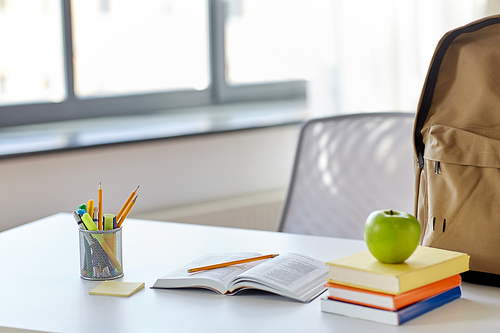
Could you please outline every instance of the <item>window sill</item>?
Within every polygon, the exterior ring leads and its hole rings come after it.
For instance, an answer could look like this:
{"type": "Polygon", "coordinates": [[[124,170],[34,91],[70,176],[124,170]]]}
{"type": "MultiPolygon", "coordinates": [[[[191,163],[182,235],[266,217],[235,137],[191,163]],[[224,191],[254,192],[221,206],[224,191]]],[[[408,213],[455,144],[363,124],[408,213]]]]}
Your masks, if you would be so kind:
{"type": "Polygon", "coordinates": [[[305,100],[296,101],[216,105],[200,108],[171,110],[167,113],[160,113],[138,116],[128,116],[109,118],[99,118],[43,124],[5,128],[0,129],[0,159],[83,148],[181,137],[285,125],[300,123],[307,115],[305,100]]]}

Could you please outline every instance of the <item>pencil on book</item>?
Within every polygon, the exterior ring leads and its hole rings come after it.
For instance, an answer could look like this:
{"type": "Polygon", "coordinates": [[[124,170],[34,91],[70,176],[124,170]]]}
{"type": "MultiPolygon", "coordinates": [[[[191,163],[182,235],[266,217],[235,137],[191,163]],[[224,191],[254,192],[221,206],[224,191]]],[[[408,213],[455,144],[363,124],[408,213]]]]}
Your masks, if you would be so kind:
{"type": "Polygon", "coordinates": [[[244,259],[232,261],[211,265],[193,268],[187,270],[188,273],[192,273],[205,270],[209,270],[219,268],[235,265],[261,260],[273,258],[279,255],[280,254],[269,254],[271,255],[266,255],[255,257],[244,259]]]}

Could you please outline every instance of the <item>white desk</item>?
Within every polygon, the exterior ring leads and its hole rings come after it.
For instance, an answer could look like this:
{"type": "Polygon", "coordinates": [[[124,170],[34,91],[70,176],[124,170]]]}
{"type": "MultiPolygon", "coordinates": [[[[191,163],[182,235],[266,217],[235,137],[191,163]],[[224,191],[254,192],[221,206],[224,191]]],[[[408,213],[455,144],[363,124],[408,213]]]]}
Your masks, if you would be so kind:
{"type": "Polygon", "coordinates": [[[77,226],[70,214],[62,213],[4,232],[0,234],[0,333],[4,327],[53,332],[310,332],[389,332],[393,331],[424,332],[490,332],[500,330],[500,289],[464,283],[462,298],[398,327],[393,327],[320,312],[319,298],[308,304],[291,301],[285,298],[262,292],[243,292],[234,296],[222,296],[210,291],[200,290],[153,290],[148,288],[161,276],[208,252],[229,252],[252,251],[263,253],[297,252],[326,261],[365,249],[364,242],[360,241],[259,231],[201,226],[129,219],[125,222],[123,231],[124,275],[121,281],[146,282],[146,288],[128,298],[89,295],[88,291],[100,283],[79,278],[78,235],[77,226]]]}

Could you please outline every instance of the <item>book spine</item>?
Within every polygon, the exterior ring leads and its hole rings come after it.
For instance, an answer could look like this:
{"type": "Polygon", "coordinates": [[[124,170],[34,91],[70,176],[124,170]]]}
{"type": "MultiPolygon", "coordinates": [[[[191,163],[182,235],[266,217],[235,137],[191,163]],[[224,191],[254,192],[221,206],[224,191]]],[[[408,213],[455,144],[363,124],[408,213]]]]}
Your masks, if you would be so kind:
{"type": "Polygon", "coordinates": [[[398,311],[399,319],[399,325],[405,322],[421,315],[432,310],[461,297],[461,287],[459,286],[454,288],[437,295],[421,301],[398,311]]]}

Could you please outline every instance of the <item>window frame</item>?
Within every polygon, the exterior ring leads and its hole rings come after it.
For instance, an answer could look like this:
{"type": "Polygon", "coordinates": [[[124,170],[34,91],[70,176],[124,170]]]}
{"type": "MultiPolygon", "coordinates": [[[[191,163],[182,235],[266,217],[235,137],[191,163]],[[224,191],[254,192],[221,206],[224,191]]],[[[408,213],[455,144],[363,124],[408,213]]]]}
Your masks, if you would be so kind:
{"type": "Polygon", "coordinates": [[[148,114],[176,109],[191,107],[210,106],[227,103],[305,99],[306,81],[287,81],[270,83],[230,85],[226,82],[225,73],[225,62],[224,25],[227,12],[227,3],[223,0],[208,0],[208,30],[210,78],[209,88],[200,91],[192,90],[183,90],[148,93],[128,94],[105,97],[76,97],[74,90],[74,79],[71,4],[71,0],[61,0],[63,32],[63,43],[66,98],[60,102],[50,102],[17,104],[0,106],[2,117],[0,128],[23,125],[100,117],[106,117],[148,114]]]}

